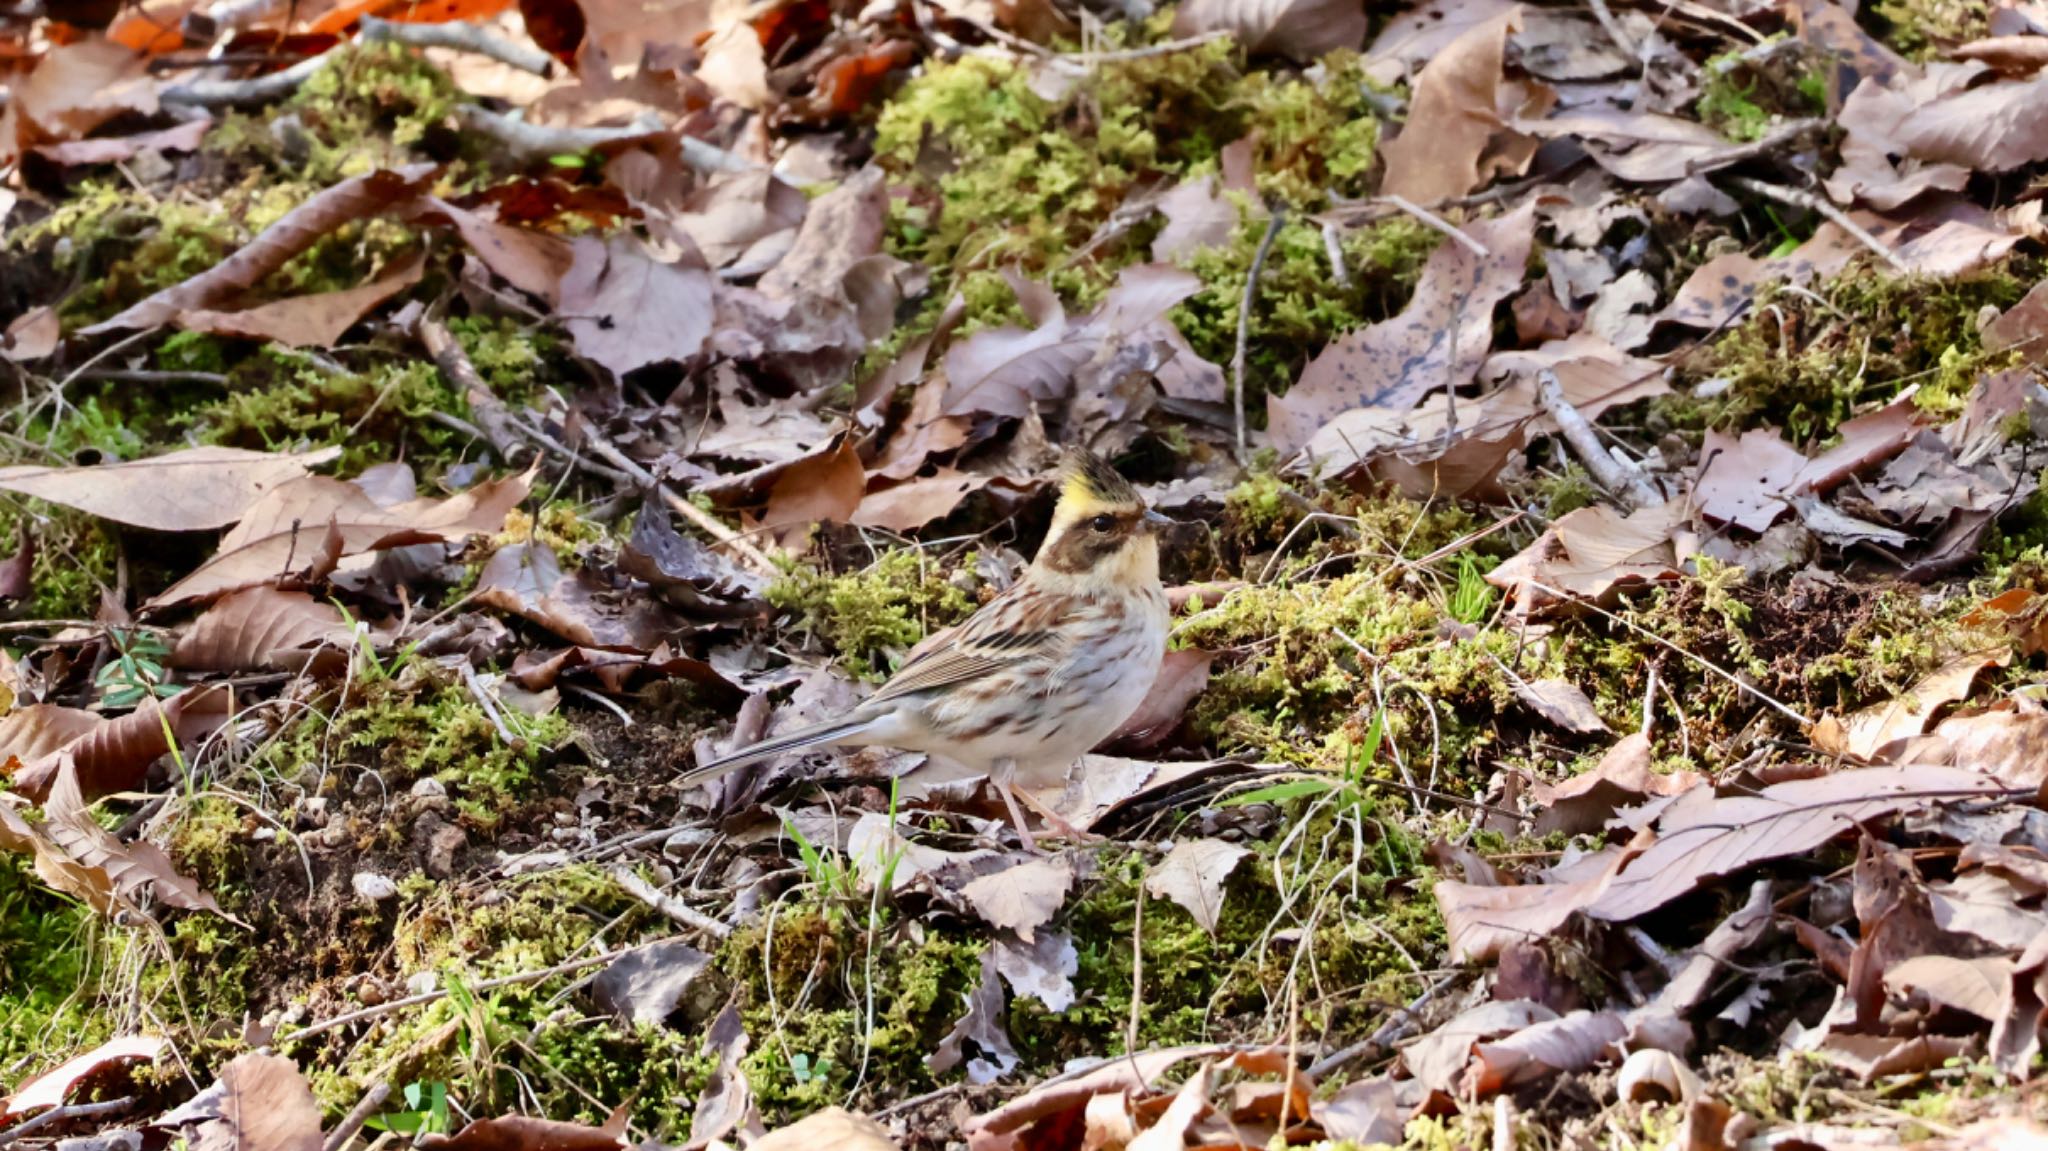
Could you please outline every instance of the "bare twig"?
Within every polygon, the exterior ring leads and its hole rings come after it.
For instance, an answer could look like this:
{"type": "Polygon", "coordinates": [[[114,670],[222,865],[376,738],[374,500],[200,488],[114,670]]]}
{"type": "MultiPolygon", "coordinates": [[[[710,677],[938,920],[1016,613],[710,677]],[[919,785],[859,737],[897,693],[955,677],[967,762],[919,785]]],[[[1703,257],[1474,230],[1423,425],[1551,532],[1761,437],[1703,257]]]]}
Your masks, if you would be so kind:
{"type": "Polygon", "coordinates": [[[1789,206],[1802,208],[1816,213],[1839,227],[1901,274],[1911,274],[1911,269],[1899,259],[1886,244],[1853,220],[1839,208],[1822,198],[1807,192],[1746,177],[1730,177],[1729,182],[1744,190],[1789,206]]]}
{"type": "Polygon", "coordinates": [[[706,172],[746,173],[761,170],[761,166],[698,138],[666,128],[650,115],[622,127],[594,128],[565,128],[534,124],[471,105],[459,105],[455,113],[463,127],[487,136],[507,148],[517,158],[528,160],[595,150],[607,145],[661,135],[674,135],[678,139],[683,160],[695,169],[706,172]]]}
{"type": "MultiPolygon", "coordinates": [[[[1716,152],[1689,162],[1686,167],[1687,175],[1693,175],[1776,154],[1799,138],[1826,129],[1828,121],[1816,118],[1790,121],[1761,138],[1744,145],[1716,152]]],[[[1797,43],[1797,41],[1778,41],[1777,43],[1797,43]]]]}
{"type": "Polygon", "coordinates": [[[426,316],[418,322],[417,335],[444,376],[461,390],[484,439],[507,465],[518,466],[534,451],[514,427],[509,410],[479,373],[449,329],[438,320],[426,316]]]}
{"type": "Polygon", "coordinates": [[[1635,509],[1654,506],[1662,502],[1656,491],[1638,469],[1623,463],[1606,451],[1589,421],[1566,398],[1556,373],[1545,368],[1539,375],[1539,401],[1559,427],[1561,435],[1599,485],[1635,509]]]}
{"type": "Polygon", "coordinates": [[[1232,363],[1233,379],[1233,411],[1238,462],[1243,465],[1249,459],[1245,411],[1245,386],[1247,347],[1250,319],[1256,296],[1257,285],[1265,262],[1284,220],[1284,210],[1276,206],[1272,210],[1266,227],[1249,270],[1238,313],[1235,349],[1232,363]]]}
{"type": "Polygon", "coordinates": [[[502,38],[475,24],[459,21],[440,23],[398,23],[367,15],[360,18],[361,38],[364,42],[389,41],[416,47],[437,47],[479,55],[540,77],[551,77],[555,71],[555,60],[535,45],[518,43],[502,38]]]}
{"type": "Polygon", "coordinates": [[[131,1096],[112,1100],[55,1107],[12,1127],[0,1131],[0,1147],[7,1147],[20,1138],[49,1125],[78,1118],[95,1117],[118,1113],[132,1107],[135,1101],[131,1096]]]}
{"type": "Polygon", "coordinates": [[[229,384],[229,377],[219,373],[177,370],[141,370],[96,368],[81,374],[76,378],[85,381],[148,384],[172,384],[189,383],[222,386],[229,384]]]}
{"type": "MultiPolygon", "coordinates": [[[[348,1012],[314,1024],[277,1040],[279,1045],[294,1043],[346,1026],[379,1018],[412,1007],[435,1002],[450,994],[443,988],[348,1012]]],[[[613,961],[633,948],[617,948],[596,955],[568,961],[548,968],[491,979],[468,985],[469,991],[484,991],[502,987],[538,982],[613,961]]]]}
{"type": "Polygon", "coordinates": [[[1587,6],[1608,37],[1627,57],[1634,59],[1640,57],[1640,48],[1629,37],[1609,8],[1605,0],[1586,0],[1587,6]]]}
{"type": "Polygon", "coordinates": [[[692,908],[683,902],[656,889],[625,866],[612,868],[611,877],[628,894],[653,909],[685,926],[704,931],[720,939],[728,937],[732,931],[731,926],[692,908]]]}
{"type": "Polygon", "coordinates": [[[337,48],[326,53],[307,58],[277,72],[239,80],[198,79],[165,87],[158,97],[163,104],[226,107],[260,104],[282,99],[292,94],[308,79],[325,66],[330,56],[337,48]]]}
{"type": "Polygon", "coordinates": [[[679,514],[740,556],[764,574],[775,575],[779,571],[772,560],[741,535],[664,484],[603,437],[587,430],[583,440],[592,450],[618,470],[627,474],[644,489],[656,489],[664,502],[679,514]]]}
{"type": "Polygon", "coordinates": [[[387,1081],[379,1081],[372,1086],[344,1118],[328,1135],[321,1151],[341,1151],[361,1128],[377,1111],[390,1096],[391,1088],[387,1081]]]}
{"type": "Polygon", "coordinates": [[[1331,265],[1334,281],[1340,289],[1349,290],[1351,283],[1348,270],[1341,247],[1341,232],[1334,223],[1326,222],[1322,224],[1321,231],[1327,257],[1331,265]]]}
{"type": "Polygon", "coordinates": [[[1388,195],[1381,199],[1465,247],[1482,258],[1490,257],[1491,252],[1485,245],[1435,213],[1399,195],[1388,195]]]}

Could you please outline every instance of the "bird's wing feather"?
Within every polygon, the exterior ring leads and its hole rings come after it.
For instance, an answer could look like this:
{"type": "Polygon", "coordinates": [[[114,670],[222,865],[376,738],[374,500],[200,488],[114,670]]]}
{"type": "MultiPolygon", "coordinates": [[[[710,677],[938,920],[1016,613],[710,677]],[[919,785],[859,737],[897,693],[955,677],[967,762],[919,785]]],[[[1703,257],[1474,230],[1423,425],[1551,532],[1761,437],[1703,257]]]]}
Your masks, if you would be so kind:
{"type": "Polygon", "coordinates": [[[1036,591],[1025,595],[1021,583],[988,605],[952,633],[909,662],[869,700],[870,704],[967,682],[1026,663],[1060,659],[1067,642],[1055,625],[1065,608],[1065,598],[1036,591]]]}

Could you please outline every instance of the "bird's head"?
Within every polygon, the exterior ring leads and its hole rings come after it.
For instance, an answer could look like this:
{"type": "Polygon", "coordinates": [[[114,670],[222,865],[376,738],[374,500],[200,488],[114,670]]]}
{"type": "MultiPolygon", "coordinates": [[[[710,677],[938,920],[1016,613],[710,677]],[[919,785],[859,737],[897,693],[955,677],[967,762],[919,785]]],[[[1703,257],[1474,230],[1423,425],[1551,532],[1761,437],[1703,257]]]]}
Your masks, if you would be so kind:
{"type": "Polygon", "coordinates": [[[1034,563],[1045,571],[1113,588],[1152,586],[1159,582],[1157,531],[1172,521],[1147,507],[1135,488],[1106,461],[1081,447],[1068,448],[1061,466],[1061,492],[1050,531],[1034,563]]]}

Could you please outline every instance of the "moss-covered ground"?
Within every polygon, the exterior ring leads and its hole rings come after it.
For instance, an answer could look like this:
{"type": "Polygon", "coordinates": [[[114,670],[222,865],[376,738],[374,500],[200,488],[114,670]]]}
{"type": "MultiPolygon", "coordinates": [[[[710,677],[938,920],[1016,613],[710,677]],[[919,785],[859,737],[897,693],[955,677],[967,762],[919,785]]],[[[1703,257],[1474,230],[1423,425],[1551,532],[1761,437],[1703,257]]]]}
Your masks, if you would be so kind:
{"type": "MultiPolygon", "coordinates": [[[[2042,495],[2000,523],[1978,564],[1944,587],[1836,583],[1802,590],[1715,565],[1598,613],[1557,620],[1538,643],[1502,626],[1487,572],[1597,493],[1579,466],[1558,456],[1514,482],[1526,518],[1498,532],[1490,509],[1308,482],[1265,463],[1219,500],[1188,512],[1203,540],[1170,559],[1181,579],[1235,584],[1180,610],[1172,644],[1215,653],[1214,673],[1165,753],[1240,757],[1324,781],[1307,792],[1199,796],[1079,854],[1082,876],[1051,926],[1076,942],[1075,1003],[1058,1013],[1015,997],[1006,1024],[1022,1063],[1008,1086],[959,1092],[977,1110],[1081,1057],[1201,1041],[1297,1036],[1331,1052],[1368,1037],[1447,972],[1428,846],[1447,839],[1504,860],[1551,856],[1568,845],[1483,832],[1471,807],[1504,772],[1556,779],[1587,768],[1610,741],[1549,728],[1517,698],[1519,680],[1576,683],[1615,732],[1635,731],[1649,705],[1670,749],[1659,768],[1724,769],[1754,740],[1798,736],[1758,709],[1759,691],[1809,714],[1843,713],[1894,698],[1960,648],[1966,613],[2006,587],[2048,591],[2048,504],[2042,495]],[[1143,888],[1165,840],[1222,824],[1249,848],[1213,933],[1143,888]],[[1706,652],[1748,688],[1700,666],[1706,652]]],[[[331,1117],[375,1082],[442,1087],[473,1116],[517,1110],[595,1122],[624,1105],[636,1136],[679,1145],[719,1059],[701,1046],[704,1018],[632,1026],[589,1009],[579,970],[478,990],[677,930],[612,876],[617,836],[704,822],[672,785],[690,743],[728,718],[693,688],[658,683],[607,707],[574,698],[542,719],[494,715],[444,662],[396,651],[365,672],[276,701],[252,750],[182,787],[146,817],[177,865],[242,922],[167,912],[163,930],[106,922],[39,882],[26,859],[0,855],[0,1080],[128,1029],[171,1034],[198,1081],[260,1035],[304,1066],[331,1117]],[[308,1024],[434,989],[448,994],[349,1031],[293,1039],[308,1024]],[[387,898],[360,895],[365,874],[393,881],[387,898]]],[[[1346,52],[1305,74],[1253,67],[1229,42],[1105,63],[1059,99],[1038,94],[1021,65],[977,56],[926,64],[861,127],[892,184],[887,249],[931,270],[932,288],[866,368],[874,370],[960,296],[967,329],[1020,320],[1005,269],[1047,281],[1071,309],[1090,307],[1127,267],[1147,260],[1159,223],[1117,218],[1133,192],[1220,170],[1220,150],[1256,127],[1257,200],[1288,212],[1253,293],[1246,394],[1282,389],[1330,336],[1399,312],[1439,234],[1403,213],[1343,232],[1346,286],[1335,281],[1317,212],[1372,192],[1381,96],[1346,52]]],[[[700,937],[752,1040],[742,1067],[771,1124],[835,1102],[877,1111],[959,1083],[926,1065],[978,978],[989,929],[925,891],[876,896],[770,833],[636,856],[633,865],[748,915],[724,940],[700,937]]],[[[323,185],[407,158],[444,161],[458,186],[480,170],[449,118],[453,83],[403,49],[356,50],[281,106],[226,116],[206,144],[207,180],[162,203],[115,178],[83,180],[0,242],[0,269],[25,265],[69,287],[59,310],[70,332],[206,269],[323,185]]],[[[158,383],[75,380],[59,408],[22,401],[4,426],[8,463],[137,456],[178,445],[342,449],[339,475],[402,459],[429,488],[474,458],[462,393],[395,335],[317,354],[178,333],[139,346],[158,383]]],[[[1711,401],[1671,396],[1624,413],[1650,439],[1771,425],[1817,450],[1851,414],[1910,387],[1925,410],[1952,416],[1977,375],[2015,362],[1982,346],[1979,313],[2015,303],[2043,270],[2024,254],[1959,281],[1897,281],[1864,265],[1755,311],[1684,362],[1682,383],[1729,380],[1711,401]]],[[[879,682],[918,641],[977,607],[987,544],[1035,545],[1042,502],[968,546],[844,545],[792,563],[767,590],[763,644],[879,682]]],[[[88,620],[116,584],[154,590],[202,557],[30,499],[0,505],[0,540],[32,520],[41,541],[24,619],[88,620]]],[[[516,317],[476,314],[449,325],[498,396],[514,404],[587,380],[554,334],[516,317]]],[[[1241,220],[1227,242],[1188,261],[1203,287],[1171,316],[1198,354],[1227,364],[1263,219],[1253,197],[1234,193],[1241,220]]],[[[353,285],[400,257],[424,251],[436,290],[454,278],[448,255],[400,224],[349,227],[292,261],[265,287],[287,295],[353,285]]],[[[1768,1044],[1733,1041],[1720,1077],[1759,1116],[1813,1120],[1856,1109],[1826,1072],[1770,1063],[1768,1044]]],[[[538,495],[514,524],[575,562],[626,537],[611,490],[569,483],[538,495]]],[[[1810,115],[1818,93],[1732,67],[1713,72],[1698,113],[1732,140],[1756,139],[1771,114],[1810,115]]],[[[1892,45],[1910,52],[1981,29],[1983,4],[1878,3],[1892,45]]],[[[1938,1124],[1990,1090],[1978,1067],[1889,1105],[1938,1124]]],[[[1419,1119],[1409,1145],[1435,1149],[1483,1144],[1483,1121],[1419,1119]]],[[[917,835],[957,846],[962,827],[944,812],[919,811],[917,835]]],[[[429,615],[459,602],[478,576],[473,561],[436,602],[410,606],[429,615]]],[[[1653,1146],[1679,1119],[1652,1108],[1629,1138],[1653,1146]]],[[[873,788],[837,787],[802,799],[875,807],[873,788]]],[[[1098,47],[1164,39],[1165,12],[1098,47]]],[[[2040,674],[2020,661],[1989,678],[2014,685],[2040,674]]],[[[1772,233],[1763,209],[1748,205],[1750,233],[1772,233]]],[[[1150,458],[1183,462],[1166,436],[1150,458]]]]}

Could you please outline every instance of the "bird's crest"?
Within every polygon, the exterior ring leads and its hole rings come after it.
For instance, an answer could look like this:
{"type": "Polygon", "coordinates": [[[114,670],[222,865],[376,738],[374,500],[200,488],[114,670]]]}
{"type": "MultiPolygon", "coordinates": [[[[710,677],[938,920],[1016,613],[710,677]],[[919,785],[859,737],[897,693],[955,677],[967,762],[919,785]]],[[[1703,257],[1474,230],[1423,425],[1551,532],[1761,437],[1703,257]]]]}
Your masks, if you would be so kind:
{"type": "Polygon", "coordinates": [[[1063,479],[1059,509],[1062,518],[1080,518],[1102,511],[1122,511],[1143,505],[1135,488],[1106,461],[1084,448],[1076,446],[1067,449],[1060,465],[1063,479]]]}

